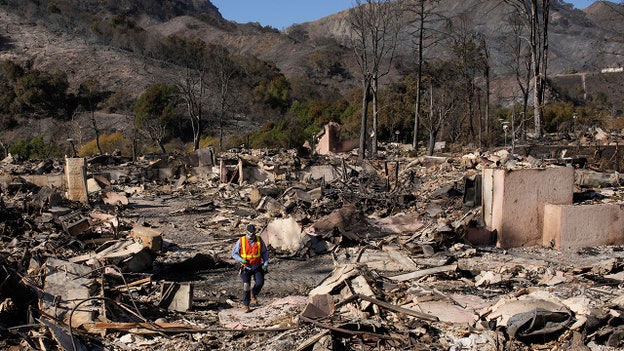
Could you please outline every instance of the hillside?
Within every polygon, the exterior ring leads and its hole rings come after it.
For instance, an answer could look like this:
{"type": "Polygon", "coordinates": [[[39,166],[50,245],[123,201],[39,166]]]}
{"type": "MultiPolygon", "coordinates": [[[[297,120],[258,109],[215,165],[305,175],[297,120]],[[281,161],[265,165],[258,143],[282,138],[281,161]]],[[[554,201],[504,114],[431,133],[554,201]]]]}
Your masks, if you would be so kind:
{"type": "Polygon", "coordinates": [[[94,17],[105,21],[121,11],[134,15],[140,25],[151,25],[165,21],[174,21],[180,16],[192,13],[198,15],[197,10],[203,9],[205,16],[197,16],[217,23],[222,20],[219,13],[209,1],[195,1],[197,7],[190,7],[194,2],[185,3],[180,1],[161,2],[162,7],[142,6],[140,1],[129,2],[122,8],[114,6],[115,2],[87,1],[60,1],[55,3],[74,7],[71,12],[82,11],[83,18],[66,18],[62,21],[44,13],[33,13],[21,2],[7,1],[8,5],[3,3],[0,19],[4,25],[0,31],[1,45],[0,59],[31,63],[34,68],[49,71],[62,71],[67,73],[72,88],[76,88],[77,83],[88,77],[98,77],[104,87],[113,92],[122,88],[136,96],[148,86],[177,75],[179,69],[127,49],[99,42],[90,31],[89,26],[94,17]],[[167,2],[180,5],[166,7],[167,2]]]}
{"type": "MultiPolygon", "coordinates": [[[[283,32],[250,24],[241,24],[225,21],[209,1],[170,1],[158,8],[143,6],[141,1],[135,0],[122,8],[101,2],[77,1],[81,8],[91,16],[110,17],[121,11],[134,19],[148,33],[165,37],[171,35],[200,38],[207,42],[222,44],[237,53],[248,54],[273,63],[289,78],[304,75],[309,67],[308,58],[315,52],[329,53],[348,67],[349,71],[355,72],[345,38],[347,31],[346,12],[335,14],[314,22],[304,23],[288,28],[283,32]]],[[[93,37],[84,29],[88,24],[77,26],[73,32],[60,26],[55,18],[28,13],[7,1],[0,16],[4,25],[0,33],[3,45],[0,59],[33,60],[37,68],[65,70],[70,73],[70,79],[76,81],[94,71],[113,87],[130,85],[135,90],[150,84],[162,69],[157,62],[150,62],[148,58],[135,55],[131,50],[122,50],[95,42],[93,37]]],[[[555,74],[574,72],[596,71],[621,61],[621,55],[624,11],[621,6],[610,2],[598,2],[584,11],[554,4],[552,8],[549,72],[555,74]]],[[[437,8],[443,9],[440,15],[449,18],[466,15],[475,30],[490,38],[490,47],[494,69],[504,73],[500,64],[505,53],[496,40],[501,31],[501,25],[508,9],[495,2],[442,0],[437,8]]],[[[398,53],[404,55],[411,55],[409,44],[404,42],[398,53]]],[[[69,5],[75,1],[56,1],[69,5]]],[[[341,87],[353,86],[352,81],[341,87]]]]}
{"type": "MultiPolygon", "coordinates": [[[[345,93],[359,84],[357,70],[346,36],[348,31],[346,11],[312,22],[295,25],[282,32],[255,24],[240,24],[225,20],[209,0],[173,0],[156,2],[136,0],[122,2],[81,0],[35,1],[3,0],[0,4],[0,59],[27,63],[38,70],[66,72],[72,92],[86,78],[97,77],[106,91],[113,92],[123,90],[135,99],[147,87],[159,82],[174,82],[184,69],[145,54],[145,50],[154,42],[172,36],[190,39],[199,38],[206,42],[224,46],[237,55],[252,56],[273,65],[290,80],[305,81],[298,89],[315,89],[319,97],[330,99],[345,93]],[[124,38],[114,31],[107,38],[100,31],[120,15],[131,24],[138,35],[124,38]]],[[[553,4],[551,12],[549,73],[555,75],[582,72],[599,72],[602,67],[622,66],[623,6],[608,2],[598,2],[584,11],[574,9],[569,5],[553,4]]],[[[499,2],[474,0],[441,0],[436,10],[441,18],[463,18],[475,32],[487,39],[496,89],[503,91],[510,86],[506,65],[509,58],[503,46],[506,30],[503,24],[509,10],[499,2]]],[[[397,51],[397,61],[409,65],[415,55],[407,37],[397,51]]],[[[425,57],[443,57],[446,53],[442,46],[427,48],[425,57]]],[[[430,24],[432,30],[442,30],[442,21],[430,24]]]]}

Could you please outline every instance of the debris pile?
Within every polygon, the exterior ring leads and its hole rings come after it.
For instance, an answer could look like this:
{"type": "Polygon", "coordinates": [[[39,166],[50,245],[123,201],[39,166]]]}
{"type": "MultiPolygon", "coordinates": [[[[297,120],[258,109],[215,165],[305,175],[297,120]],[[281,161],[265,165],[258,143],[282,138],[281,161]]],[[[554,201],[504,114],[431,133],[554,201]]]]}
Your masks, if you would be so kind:
{"type": "MultiPolygon", "coordinates": [[[[125,350],[202,349],[232,350],[252,346],[264,350],[381,350],[414,349],[483,350],[542,348],[606,350],[624,348],[624,298],[620,291],[624,276],[623,251],[621,246],[604,246],[562,251],[540,246],[498,249],[496,233],[483,225],[481,210],[481,171],[485,168],[519,169],[551,166],[548,161],[503,153],[473,152],[458,156],[409,158],[388,145],[386,159],[357,162],[355,155],[302,157],[292,150],[234,150],[218,155],[204,149],[194,157],[175,155],[147,157],[135,162],[116,156],[100,156],[86,161],[84,186],[87,202],[67,199],[68,168],[61,160],[34,164],[3,161],[0,214],[0,344],[3,349],[125,350]],[[232,247],[249,222],[256,225],[271,251],[270,268],[260,301],[248,314],[239,309],[242,290],[236,263],[229,257],[232,247]]],[[[617,202],[620,197],[619,176],[577,168],[575,203],[617,202]],[[586,196],[590,190],[603,196],[586,196]]]]}

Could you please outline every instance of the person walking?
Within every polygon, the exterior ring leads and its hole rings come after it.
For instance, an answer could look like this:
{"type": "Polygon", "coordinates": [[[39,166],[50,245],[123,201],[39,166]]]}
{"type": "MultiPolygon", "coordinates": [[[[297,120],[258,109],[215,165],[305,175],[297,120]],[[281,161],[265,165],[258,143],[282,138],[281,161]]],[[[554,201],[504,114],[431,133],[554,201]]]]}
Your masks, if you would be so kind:
{"type": "Polygon", "coordinates": [[[244,312],[250,312],[250,303],[257,304],[257,298],[264,284],[264,277],[268,270],[269,256],[267,247],[259,235],[256,235],[256,229],[253,224],[249,224],[246,228],[246,233],[241,237],[237,241],[232,251],[232,257],[241,264],[239,272],[243,285],[243,292],[242,303],[244,312]],[[251,286],[251,278],[254,277],[254,287],[251,286]]]}

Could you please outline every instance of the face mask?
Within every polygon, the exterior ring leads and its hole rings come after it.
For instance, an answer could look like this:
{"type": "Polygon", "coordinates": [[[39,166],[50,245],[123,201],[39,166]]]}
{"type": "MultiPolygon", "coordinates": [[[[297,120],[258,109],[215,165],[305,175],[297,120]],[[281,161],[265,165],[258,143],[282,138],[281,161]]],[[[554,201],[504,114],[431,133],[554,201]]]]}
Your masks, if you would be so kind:
{"type": "Polygon", "coordinates": [[[246,235],[248,240],[250,241],[254,241],[255,239],[255,234],[254,234],[247,232],[246,235]]]}

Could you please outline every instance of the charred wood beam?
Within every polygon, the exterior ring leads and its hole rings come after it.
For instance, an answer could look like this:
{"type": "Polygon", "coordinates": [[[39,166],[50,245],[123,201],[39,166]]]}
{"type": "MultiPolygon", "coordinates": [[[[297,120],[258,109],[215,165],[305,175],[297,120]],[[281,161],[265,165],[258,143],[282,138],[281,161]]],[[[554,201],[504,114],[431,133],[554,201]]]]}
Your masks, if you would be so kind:
{"type": "Polygon", "coordinates": [[[335,305],[335,309],[337,309],[344,305],[359,299],[364,300],[370,302],[379,306],[393,311],[398,313],[402,313],[413,317],[428,321],[435,322],[440,320],[436,317],[428,314],[422,313],[408,309],[385,302],[365,295],[359,294],[355,294],[340,302],[335,305]]]}
{"type": "Polygon", "coordinates": [[[94,330],[114,330],[130,332],[134,330],[142,329],[146,331],[150,331],[162,333],[176,333],[201,332],[203,333],[214,332],[218,333],[223,332],[250,333],[282,332],[297,329],[296,327],[268,328],[239,329],[219,328],[198,328],[187,324],[177,323],[136,322],[97,322],[90,325],[94,330]]]}
{"type": "Polygon", "coordinates": [[[315,320],[301,315],[299,319],[308,322],[322,328],[341,333],[349,335],[358,336],[365,338],[372,338],[390,340],[396,341],[400,341],[399,339],[386,335],[365,331],[356,331],[337,327],[323,323],[319,322],[315,320]]]}
{"type": "Polygon", "coordinates": [[[424,277],[430,275],[447,272],[452,272],[457,270],[457,264],[448,265],[421,270],[392,277],[388,278],[392,280],[400,282],[424,277]]]}
{"type": "Polygon", "coordinates": [[[329,330],[328,329],[324,329],[324,330],[309,338],[295,349],[295,351],[302,351],[307,349],[307,348],[311,347],[315,344],[325,336],[329,334],[329,330]]]}

